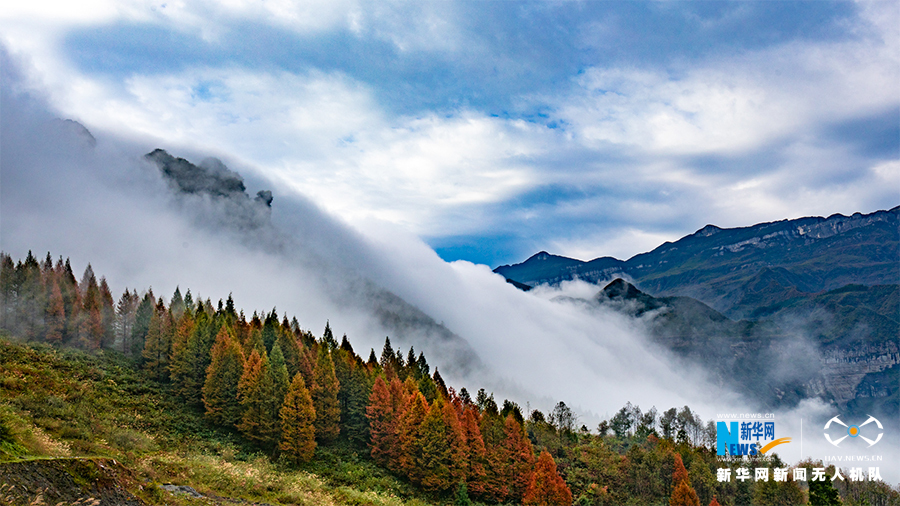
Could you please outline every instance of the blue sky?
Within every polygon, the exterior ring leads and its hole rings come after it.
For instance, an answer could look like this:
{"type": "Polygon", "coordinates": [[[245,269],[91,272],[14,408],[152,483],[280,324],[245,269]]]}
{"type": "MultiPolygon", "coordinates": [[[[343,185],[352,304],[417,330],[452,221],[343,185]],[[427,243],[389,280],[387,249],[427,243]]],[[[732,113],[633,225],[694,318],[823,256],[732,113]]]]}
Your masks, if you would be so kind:
{"type": "Polygon", "coordinates": [[[0,41],[28,72],[28,85],[47,98],[61,116],[77,119],[99,135],[106,132],[146,138],[178,154],[179,148],[214,155],[269,181],[276,195],[298,192],[364,233],[372,220],[387,222],[423,239],[446,260],[463,259],[492,266],[520,261],[539,250],[585,259],[609,255],[624,259],[712,223],[726,228],[801,216],[875,211],[900,204],[900,6],[897,2],[759,1],[428,2],[286,1],[171,2],[98,0],[76,4],[39,2],[0,7],[0,41]]]}

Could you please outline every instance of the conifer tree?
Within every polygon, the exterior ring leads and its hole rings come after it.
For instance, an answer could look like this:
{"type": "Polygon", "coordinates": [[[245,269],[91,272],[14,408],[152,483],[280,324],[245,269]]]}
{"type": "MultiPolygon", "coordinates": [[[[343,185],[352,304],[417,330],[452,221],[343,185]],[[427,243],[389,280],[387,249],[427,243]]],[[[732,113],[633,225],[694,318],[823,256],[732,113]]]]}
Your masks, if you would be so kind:
{"type": "Polygon", "coordinates": [[[674,460],[673,469],[672,486],[673,488],[679,484],[680,482],[685,481],[690,485],[690,481],[689,474],[686,468],[683,463],[683,459],[679,453],[674,453],[674,460]]]}
{"type": "MultiPolygon", "coordinates": [[[[81,297],[78,288],[78,284],[74,275],[69,259],[67,258],[61,269],[57,269],[61,271],[60,288],[63,296],[67,321],[67,325],[64,342],[72,342],[77,339],[80,323],[80,314],[82,310],[81,297]]],[[[135,348],[133,355],[139,354],[143,346],[143,341],[140,347],[135,348]]],[[[149,310],[147,313],[147,320],[149,323],[149,310]]],[[[147,333],[145,328],[142,338],[147,333]]]]}
{"type": "Polygon", "coordinates": [[[285,396],[285,400],[280,412],[281,428],[281,442],[279,447],[284,457],[293,462],[309,462],[312,458],[316,447],[314,426],[316,416],[311,396],[305,385],[302,375],[296,374],[285,396]]]}
{"type": "Polygon", "coordinates": [[[272,399],[266,396],[273,391],[272,376],[268,371],[269,367],[268,359],[265,353],[261,355],[254,349],[245,364],[243,373],[238,384],[238,394],[243,410],[242,416],[238,428],[246,437],[264,446],[268,446],[276,442],[273,438],[277,433],[279,420],[273,418],[269,406],[272,399]]]}
{"type": "Polygon", "coordinates": [[[699,498],[691,486],[685,481],[681,481],[674,489],[670,498],[669,503],[670,506],[700,506],[699,498]]]}
{"type": "Polygon", "coordinates": [[[173,335],[171,349],[171,356],[169,368],[170,372],[170,379],[174,390],[184,399],[190,402],[196,389],[203,385],[198,385],[193,381],[193,374],[194,358],[191,347],[191,340],[195,324],[191,315],[185,312],[178,321],[173,335]]]}
{"type": "Polygon", "coordinates": [[[234,301],[231,293],[230,292],[225,304],[225,311],[227,315],[234,319],[238,316],[236,312],[235,307],[234,301]]]}
{"type": "Polygon", "coordinates": [[[304,345],[300,350],[299,360],[298,363],[299,371],[304,377],[304,379],[309,387],[310,389],[315,377],[315,367],[317,354],[314,348],[308,348],[304,345]]]}
{"type": "Polygon", "coordinates": [[[168,372],[171,337],[169,333],[170,329],[169,315],[161,298],[151,315],[147,336],[142,354],[144,361],[144,367],[154,375],[158,382],[168,379],[168,372]]]}
{"type": "Polygon", "coordinates": [[[386,336],[380,359],[380,364],[386,375],[387,379],[389,382],[395,377],[399,377],[400,373],[394,350],[392,348],[390,340],[388,336],[386,336]]]}
{"type": "Polygon", "coordinates": [[[280,346],[274,342],[270,356],[270,365],[269,372],[271,379],[273,390],[270,396],[270,406],[271,416],[276,419],[283,404],[286,393],[290,385],[289,377],[282,352],[280,346]]]}
{"type": "Polygon", "coordinates": [[[674,453],[674,466],[672,483],[674,488],[669,501],[670,506],[700,506],[699,498],[696,492],[691,485],[687,470],[679,453],[674,453]]]}
{"type": "Polygon", "coordinates": [[[144,296],[139,303],[136,310],[134,324],[132,328],[130,343],[128,353],[133,356],[140,356],[145,346],[145,340],[149,331],[150,325],[150,321],[155,310],[156,300],[151,288],[144,296]]]}
{"type": "Polygon", "coordinates": [[[414,381],[418,382],[421,377],[421,371],[419,367],[415,353],[414,347],[411,346],[406,358],[405,365],[406,363],[406,369],[405,373],[407,377],[411,377],[414,381]]]}
{"type": "Polygon", "coordinates": [[[460,482],[457,489],[454,502],[454,506],[471,506],[472,502],[468,495],[468,490],[466,482],[460,482]]]}
{"type": "Polygon", "coordinates": [[[121,350],[123,354],[130,354],[131,339],[132,329],[134,325],[137,307],[140,301],[136,292],[131,292],[126,288],[117,304],[116,309],[117,326],[118,338],[121,342],[121,350]]]}
{"type": "Polygon", "coordinates": [[[116,334],[115,335],[116,316],[113,297],[105,277],[101,276],[99,288],[100,311],[102,332],[100,342],[101,348],[110,349],[114,346],[116,334]]]}
{"type": "Polygon", "coordinates": [[[524,493],[522,503],[526,505],[567,506],[572,504],[573,497],[571,491],[557,471],[556,465],[551,455],[546,450],[541,452],[537,462],[530,482],[524,493]]]}
{"type": "Polygon", "coordinates": [[[339,348],[347,352],[351,356],[355,356],[355,353],[349,341],[346,332],[342,338],[339,348]]]}
{"type": "Polygon", "coordinates": [[[13,327],[14,323],[12,317],[14,312],[9,310],[14,306],[16,293],[15,286],[16,282],[15,270],[15,266],[10,255],[0,252],[0,328],[9,329],[13,327]]]}
{"type": "Polygon", "coordinates": [[[341,433],[353,444],[360,448],[364,448],[369,439],[366,411],[371,390],[371,383],[365,366],[356,355],[342,347],[337,349],[333,354],[335,358],[335,371],[340,385],[339,396],[341,433]]]}
{"type": "Polygon", "coordinates": [[[100,348],[103,335],[103,325],[101,310],[101,300],[99,286],[89,263],[83,277],[79,290],[82,296],[82,309],[77,346],[87,350],[96,350],[100,348]]]}
{"type": "Polygon", "coordinates": [[[710,506],[721,506],[719,502],[717,500],[715,496],[714,496],[709,505],[710,506]]]}
{"type": "Polygon", "coordinates": [[[534,452],[530,441],[526,436],[522,427],[512,415],[508,415],[504,422],[504,429],[505,437],[503,448],[507,463],[507,482],[509,486],[509,497],[515,501],[520,501],[525,490],[531,481],[534,470],[534,452]]]}
{"type": "Polygon", "coordinates": [[[172,313],[173,317],[176,321],[181,319],[182,316],[185,312],[186,306],[179,287],[177,285],[169,305],[169,311],[172,313]]]}
{"type": "Polygon", "coordinates": [[[434,374],[432,378],[435,386],[437,390],[441,397],[445,399],[449,399],[449,394],[448,389],[446,385],[437,368],[436,367],[434,374]]]}
{"type": "Polygon", "coordinates": [[[505,421],[500,416],[496,408],[496,403],[485,394],[481,388],[478,396],[483,402],[478,402],[486,407],[482,412],[479,427],[486,450],[486,463],[485,467],[486,475],[483,481],[484,487],[483,498],[495,502],[505,502],[509,494],[509,475],[507,467],[511,457],[505,449],[505,421]]]}
{"type": "Polygon", "coordinates": [[[467,489],[477,497],[484,496],[486,490],[485,486],[486,474],[486,450],[478,422],[478,415],[474,406],[464,406],[463,416],[461,422],[461,427],[464,435],[465,445],[465,452],[464,461],[466,465],[467,489]]]}
{"type": "MultiPolygon", "coordinates": [[[[194,313],[192,328],[188,337],[184,358],[181,369],[184,374],[182,392],[184,398],[191,405],[200,405],[202,401],[201,391],[206,379],[209,365],[211,361],[211,350],[214,344],[222,325],[214,319],[204,310],[200,309],[194,313]]],[[[183,329],[184,333],[189,329],[183,329]]],[[[188,318],[186,314],[183,318],[188,318]]],[[[232,331],[229,326],[228,331],[232,331]]]]}
{"type": "Polygon", "coordinates": [[[263,344],[266,348],[267,352],[271,353],[272,348],[277,338],[277,332],[279,325],[276,309],[274,308],[266,317],[264,321],[262,331],[261,330],[263,344]]]}
{"type": "Polygon", "coordinates": [[[243,356],[240,348],[232,337],[226,326],[221,327],[212,350],[211,362],[207,370],[206,380],[202,389],[202,399],[205,409],[205,415],[214,424],[228,427],[237,425],[241,421],[242,408],[239,398],[239,390],[238,386],[243,374],[243,356]]]}
{"type": "Polygon", "coordinates": [[[427,490],[435,492],[446,492],[456,483],[459,476],[452,476],[452,471],[459,468],[459,462],[453,462],[451,451],[451,443],[450,439],[454,436],[449,429],[442,415],[443,406],[436,402],[428,411],[420,426],[413,440],[412,463],[421,479],[420,485],[427,490]]]}
{"type": "Polygon", "coordinates": [[[261,329],[258,328],[251,322],[250,332],[247,340],[244,345],[244,352],[248,357],[254,349],[261,355],[268,352],[263,339],[261,329]]]}
{"type": "Polygon", "coordinates": [[[314,372],[314,379],[311,391],[316,413],[315,433],[318,440],[324,443],[331,442],[340,434],[340,408],[338,398],[340,385],[336,377],[331,354],[327,346],[319,346],[318,356],[314,372]]]}
{"type": "Polygon", "coordinates": [[[328,349],[329,352],[334,350],[338,348],[338,344],[336,340],[330,327],[330,322],[326,321],[326,325],[325,329],[323,333],[322,343],[324,343],[328,349]]]}
{"type": "Polygon", "coordinates": [[[392,458],[393,451],[396,447],[396,424],[390,391],[386,383],[381,377],[377,377],[373,386],[366,412],[370,430],[370,452],[373,459],[379,464],[386,467],[392,458]]]}
{"type": "Polygon", "coordinates": [[[301,350],[296,338],[290,330],[285,317],[281,327],[277,331],[278,335],[276,341],[280,348],[283,354],[288,373],[291,378],[300,371],[300,356],[301,350]]]}
{"type": "Polygon", "coordinates": [[[194,303],[193,297],[189,288],[185,293],[184,300],[184,310],[187,312],[194,313],[196,310],[194,303]]]}
{"type": "Polygon", "coordinates": [[[441,397],[438,401],[441,405],[441,415],[447,431],[445,442],[450,451],[449,472],[451,480],[448,484],[448,491],[455,483],[463,483],[466,477],[467,463],[466,459],[467,455],[466,440],[458,414],[454,405],[441,397]]]}
{"type": "Polygon", "coordinates": [[[422,394],[416,390],[410,400],[398,432],[399,452],[399,466],[401,471],[414,483],[420,484],[425,471],[418,466],[422,460],[421,453],[422,449],[419,440],[419,429],[428,414],[429,410],[427,402],[422,394]]]}
{"type": "Polygon", "coordinates": [[[47,308],[46,323],[47,331],[45,340],[53,345],[62,342],[66,322],[65,309],[63,298],[56,275],[51,275],[50,284],[51,288],[50,291],[49,304],[47,308]]]}

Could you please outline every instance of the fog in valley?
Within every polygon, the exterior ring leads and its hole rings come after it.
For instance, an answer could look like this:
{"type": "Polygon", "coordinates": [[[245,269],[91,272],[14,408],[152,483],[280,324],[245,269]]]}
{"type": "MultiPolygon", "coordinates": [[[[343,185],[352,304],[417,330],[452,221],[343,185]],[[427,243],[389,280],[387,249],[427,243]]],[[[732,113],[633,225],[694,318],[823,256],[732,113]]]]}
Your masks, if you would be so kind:
{"type": "MultiPolygon", "coordinates": [[[[319,205],[279,185],[250,164],[191,145],[162,145],[158,139],[87,128],[58,116],[19,73],[23,64],[3,53],[0,112],[0,249],[20,260],[30,250],[37,256],[69,257],[78,278],[89,262],[96,273],[105,276],[116,297],[125,289],[152,290],[168,300],[177,286],[214,303],[231,295],[245,313],[272,311],[297,317],[302,327],[320,336],[327,320],[337,336],[346,334],[356,352],[366,358],[371,347],[378,356],[387,335],[397,349],[424,352],[432,369],[437,368],[450,386],[493,392],[499,404],[506,397],[527,408],[549,411],[562,399],[591,431],[629,401],[645,409],[689,406],[706,421],[721,413],[754,413],[764,408],[708,378],[706,371],[682,362],[649,340],[644,322],[586,302],[602,287],[578,281],[522,293],[486,267],[463,261],[445,262],[423,241],[395,225],[374,221],[353,228],[322,210],[319,205]],[[159,148],[206,169],[209,178],[241,176],[247,191],[187,192],[143,155],[159,148]],[[256,193],[271,190],[271,207],[256,193]]],[[[804,419],[802,458],[841,454],[821,437],[823,421],[833,415],[830,406],[811,399],[776,416],[778,435],[794,438],[777,452],[789,463],[800,460],[800,419],[804,419]]],[[[886,455],[881,467],[885,480],[898,481],[887,462],[896,462],[896,431],[873,449],[886,455]]],[[[804,350],[802,335],[795,346],[804,350]]]]}

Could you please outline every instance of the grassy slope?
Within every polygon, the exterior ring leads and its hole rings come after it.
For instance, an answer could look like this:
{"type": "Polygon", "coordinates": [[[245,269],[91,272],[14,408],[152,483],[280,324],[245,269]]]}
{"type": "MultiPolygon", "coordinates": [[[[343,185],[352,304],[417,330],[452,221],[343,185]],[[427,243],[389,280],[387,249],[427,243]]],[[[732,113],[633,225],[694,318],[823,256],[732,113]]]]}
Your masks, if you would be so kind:
{"type": "Polygon", "coordinates": [[[245,443],[234,433],[214,429],[205,424],[200,413],[166,393],[165,388],[146,379],[129,360],[112,353],[86,354],[78,351],[58,350],[45,345],[27,346],[0,337],[0,462],[39,458],[88,457],[116,459],[133,471],[135,478],[127,488],[148,504],[209,504],[162,491],[156,484],[171,483],[190,486],[204,494],[241,499],[254,503],[312,505],[344,504],[408,506],[430,504],[427,498],[417,497],[412,489],[346,448],[319,449],[313,462],[303,469],[272,462],[245,443]]]}

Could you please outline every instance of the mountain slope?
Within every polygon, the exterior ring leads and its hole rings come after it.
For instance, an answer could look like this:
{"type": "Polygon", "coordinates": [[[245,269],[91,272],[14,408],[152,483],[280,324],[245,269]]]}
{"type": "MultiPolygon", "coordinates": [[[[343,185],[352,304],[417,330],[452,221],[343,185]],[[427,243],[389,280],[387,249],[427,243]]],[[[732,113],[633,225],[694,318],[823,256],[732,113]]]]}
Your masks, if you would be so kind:
{"type": "Polygon", "coordinates": [[[673,243],[666,243],[649,252],[637,255],[625,261],[604,257],[585,262],[542,252],[519,264],[499,266],[493,271],[509,279],[532,286],[544,283],[553,284],[576,278],[597,282],[617,277],[628,277],[642,290],[661,296],[670,295],[690,296],[733,318],[743,318],[758,307],[759,301],[753,301],[753,286],[759,291],[775,281],[778,286],[767,289],[761,298],[787,300],[799,295],[793,292],[815,293],[855,283],[869,286],[900,283],[900,206],[864,215],[857,213],[849,217],[837,214],[826,218],[812,217],[766,223],[741,228],[723,229],[709,225],[673,243]]]}
{"type": "Polygon", "coordinates": [[[853,412],[864,413],[895,414],[900,407],[900,354],[896,337],[900,332],[896,310],[900,289],[897,285],[864,286],[852,285],[815,296],[770,306],[765,317],[754,320],[733,321],[700,301],[687,297],[654,297],[617,278],[597,294],[594,302],[640,319],[645,323],[655,341],[685,359],[703,366],[719,384],[729,386],[750,395],[769,407],[792,406],[804,398],[817,397],[853,412]]]}

